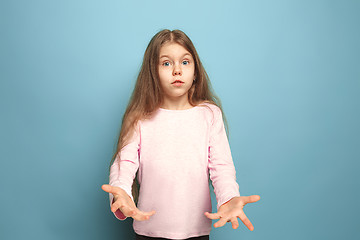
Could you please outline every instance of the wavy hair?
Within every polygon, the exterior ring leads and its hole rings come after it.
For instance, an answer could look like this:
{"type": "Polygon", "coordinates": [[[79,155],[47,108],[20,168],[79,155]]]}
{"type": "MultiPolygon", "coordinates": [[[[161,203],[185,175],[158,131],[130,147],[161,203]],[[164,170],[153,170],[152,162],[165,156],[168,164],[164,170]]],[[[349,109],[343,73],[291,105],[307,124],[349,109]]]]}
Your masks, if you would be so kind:
{"type": "MultiPolygon", "coordinates": [[[[179,44],[189,51],[194,59],[195,69],[195,75],[196,79],[188,92],[188,100],[191,106],[195,106],[205,102],[218,106],[221,110],[227,135],[229,137],[228,124],[220,100],[215,93],[212,88],[210,80],[201,62],[197,52],[190,38],[182,30],[172,30],[164,29],[155,34],[150,41],[145,51],[141,68],[138,75],[135,86],[122,119],[121,128],[118,139],[116,150],[112,157],[109,168],[110,169],[121,149],[128,144],[127,141],[132,137],[132,133],[137,130],[136,126],[139,120],[150,118],[155,111],[160,107],[163,102],[164,93],[160,84],[158,71],[160,48],[166,43],[171,42],[179,44]]],[[[132,193],[135,203],[137,203],[139,191],[139,184],[136,176],[132,188],[132,193]]]]}

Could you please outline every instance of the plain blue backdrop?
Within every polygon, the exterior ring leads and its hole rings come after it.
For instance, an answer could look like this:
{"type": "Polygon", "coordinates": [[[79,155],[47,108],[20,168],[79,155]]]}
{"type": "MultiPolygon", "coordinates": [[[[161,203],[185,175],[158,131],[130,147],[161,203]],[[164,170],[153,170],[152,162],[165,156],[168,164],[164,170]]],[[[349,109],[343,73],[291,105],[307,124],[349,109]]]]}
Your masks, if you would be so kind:
{"type": "MultiPolygon", "coordinates": [[[[127,1],[103,0],[29,1],[9,0],[0,2],[0,56],[1,158],[0,239],[130,239],[134,236],[131,219],[119,222],[110,211],[108,195],[100,189],[101,185],[108,182],[108,168],[118,135],[122,116],[134,85],[146,46],[153,35],[163,28],[183,30],[193,41],[217,94],[221,98],[230,129],[229,139],[241,195],[260,194],[260,202],[247,205],[244,210],[256,229],[251,233],[241,222],[237,230],[232,229],[230,223],[211,232],[211,239],[359,239],[359,207],[360,113],[360,1],[243,1],[127,1]]],[[[212,192],[213,207],[216,200],[212,192]]]]}

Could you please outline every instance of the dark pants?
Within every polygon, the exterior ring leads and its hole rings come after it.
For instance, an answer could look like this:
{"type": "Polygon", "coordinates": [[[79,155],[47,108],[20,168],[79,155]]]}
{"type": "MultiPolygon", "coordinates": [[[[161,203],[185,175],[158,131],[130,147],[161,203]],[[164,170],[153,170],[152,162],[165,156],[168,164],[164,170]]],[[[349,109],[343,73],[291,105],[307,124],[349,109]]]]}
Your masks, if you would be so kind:
{"type": "MultiPolygon", "coordinates": [[[[157,238],[151,237],[140,235],[139,235],[136,233],[135,232],[136,236],[136,240],[170,240],[166,238],[157,238]]],[[[205,235],[203,236],[187,238],[186,240],[209,240],[209,235],[205,235]]]]}

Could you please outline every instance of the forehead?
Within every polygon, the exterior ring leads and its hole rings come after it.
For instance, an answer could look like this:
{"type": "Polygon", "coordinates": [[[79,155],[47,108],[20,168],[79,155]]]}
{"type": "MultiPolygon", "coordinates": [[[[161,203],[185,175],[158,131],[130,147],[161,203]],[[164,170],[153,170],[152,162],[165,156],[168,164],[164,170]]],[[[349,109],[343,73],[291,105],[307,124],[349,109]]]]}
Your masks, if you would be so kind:
{"type": "Polygon", "coordinates": [[[169,43],[165,43],[160,49],[160,58],[165,57],[175,58],[178,57],[182,57],[185,55],[189,57],[192,57],[190,52],[186,50],[183,46],[177,43],[171,42],[167,42],[169,43]]]}

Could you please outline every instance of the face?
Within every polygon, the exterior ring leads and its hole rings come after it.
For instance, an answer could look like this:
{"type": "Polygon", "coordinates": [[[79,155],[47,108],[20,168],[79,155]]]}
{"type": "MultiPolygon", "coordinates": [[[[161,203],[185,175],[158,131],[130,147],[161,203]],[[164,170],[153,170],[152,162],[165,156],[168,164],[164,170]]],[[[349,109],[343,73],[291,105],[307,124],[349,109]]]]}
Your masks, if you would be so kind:
{"type": "Polygon", "coordinates": [[[187,99],[188,92],[192,85],[195,78],[195,66],[193,58],[191,54],[182,46],[176,43],[166,43],[161,47],[160,52],[158,71],[160,79],[160,83],[164,92],[165,96],[164,97],[172,101],[183,100],[187,99]],[[180,81],[182,83],[177,83],[176,81],[180,81]]]}

